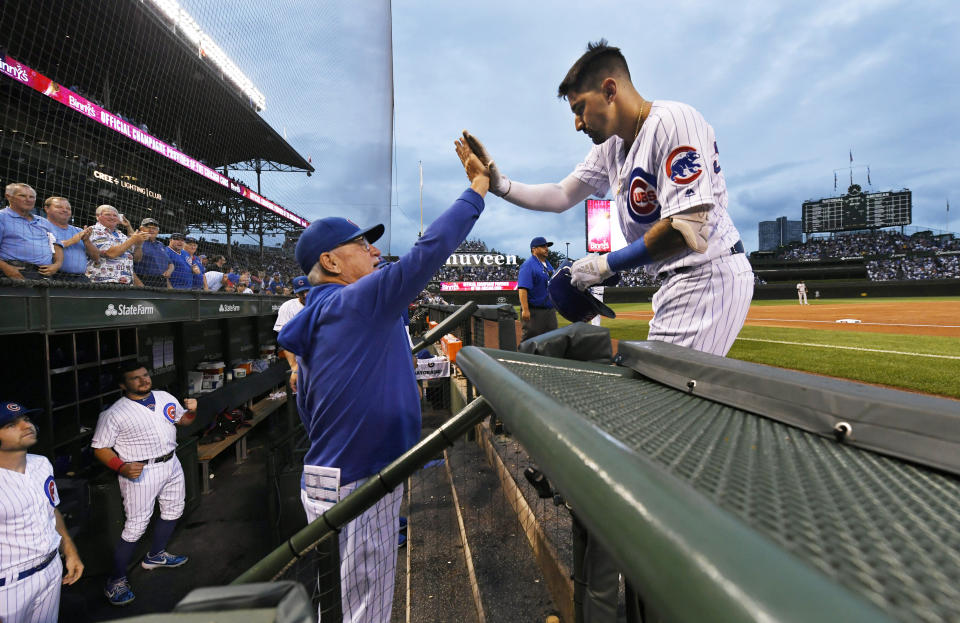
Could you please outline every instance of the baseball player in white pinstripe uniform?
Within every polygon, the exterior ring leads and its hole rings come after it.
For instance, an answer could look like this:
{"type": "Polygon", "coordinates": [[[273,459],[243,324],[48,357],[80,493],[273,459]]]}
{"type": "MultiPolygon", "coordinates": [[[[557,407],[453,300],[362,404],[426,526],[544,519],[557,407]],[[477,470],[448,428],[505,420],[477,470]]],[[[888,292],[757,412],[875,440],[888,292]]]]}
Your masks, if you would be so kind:
{"type": "Polygon", "coordinates": [[[68,533],[62,516],[56,508],[59,502],[51,464],[45,457],[26,453],[37,441],[37,429],[30,421],[29,414],[40,410],[28,410],[18,403],[6,401],[0,403],[0,620],[4,623],[53,623],[58,620],[61,584],[74,584],[80,577],[84,568],[75,546],[68,533]],[[58,547],[65,559],[62,565],[58,554],[58,547]],[[67,575],[61,578],[65,564],[67,575]]]}
{"type": "Polygon", "coordinates": [[[569,101],[577,130],[586,133],[595,144],[586,158],[568,177],[556,184],[526,185],[503,176],[478,140],[464,133],[477,155],[491,167],[491,191],[516,205],[533,210],[560,212],[580,203],[591,195],[603,196],[612,189],[628,247],[606,255],[590,255],[572,264],[572,283],[581,289],[597,284],[617,272],[643,264],[651,275],[660,275],[664,283],[653,299],[654,314],[647,339],[665,341],[724,356],[742,327],[752,298],[754,280],[740,237],[727,211],[727,192],[713,129],[694,108],[678,102],[645,100],[634,90],[626,62],[619,50],[603,41],[588,46],[588,51],[572,66],[557,93],[569,101]]]}
{"type": "MultiPolygon", "coordinates": [[[[648,339],[669,342],[724,357],[744,324],[753,292],[754,277],[739,235],[727,211],[727,193],[714,131],[697,110],[678,102],[645,100],[634,88],[626,62],[620,50],[602,41],[591,45],[573,65],[558,88],[558,96],[567,99],[575,118],[575,129],[589,135],[594,145],[584,161],[560,183],[531,185],[514,182],[501,173],[481,143],[465,131],[464,135],[479,159],[488,165],[492,192],[521,207],[541,211],[562,212],[594,195],[602,197],[612,190],[627,246],[606,255],[594,254],[578,260],[571,267],[571,284],[582,289],[599,283],[625,269],[641,266],[664,282],[653,298],[654,317],[650,322],[648,339]]],[[[574,581],[587,584],[580,613],[586,623],[616,621],[618,593],[617,571],[608,554],[587,534],[583,565],[574,581]]],[[[628,583],[627,621],[642,619],[642,603],[628,583]]]]}
{"type": "Polygon", "coordinates": [[[117,473],[126,518],[121,537],[114,554],[114,569],[104,592],[112,605],[125,605],[135,598],[125,574],[137,542],[146,530],[153,513],[155,502],[159,499],[160,517],[154,528],[151,546],[141,565],[144,569],[182,566],[188,558],[166,552],[166,545],[184,508],[185,494],[184,474],[176,454],[176,425],[189,425],[195,419],[196,399],[185,399],[183,406],[172,394],[154,389],[147,369],[135,361],[121,368],[119,382],[125,395],[100,415],[91,444],[98,459],[117,473]]]}

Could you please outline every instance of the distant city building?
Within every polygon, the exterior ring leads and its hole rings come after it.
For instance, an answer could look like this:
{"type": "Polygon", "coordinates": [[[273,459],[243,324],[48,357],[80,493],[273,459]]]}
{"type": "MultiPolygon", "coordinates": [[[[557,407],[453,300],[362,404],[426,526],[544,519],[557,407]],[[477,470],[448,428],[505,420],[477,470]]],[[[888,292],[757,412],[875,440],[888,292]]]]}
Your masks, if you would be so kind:
{"type": "Polygon", "coordinates": [[[777,218],[775,221],[763,221],[759,223],[758,231],[759,233],[759,245],[758,249],[761,251],[770,251],[775,250],[779,247],[788,245],[792,242],[803,242],[802,221],[794,221],[788,220],[786,216],[777,218]]]}

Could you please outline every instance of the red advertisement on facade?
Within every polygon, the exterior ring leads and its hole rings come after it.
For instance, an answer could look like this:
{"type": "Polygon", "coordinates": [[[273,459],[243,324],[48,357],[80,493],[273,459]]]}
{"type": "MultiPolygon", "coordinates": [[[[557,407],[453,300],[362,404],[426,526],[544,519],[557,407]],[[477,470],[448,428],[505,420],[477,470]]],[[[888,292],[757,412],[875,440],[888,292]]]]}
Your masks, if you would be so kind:
{"type": "Polygon", "coordinates": [[[226,176],[178,150],[85,98],[51,80],[47,77],[6,55],[0,61],[0,73],[5,75],[51,98],[108,128],[176,163],[247,198],[265,208],[297,224],[305,227],[309,225],[308,221],[260,195],[243,185],[233,181],[226,176]]]}
{"type": "Polygon", "coordinates": [[[454,292],[481,291],[504,290],[515,290],[517,286],[518,281],[491,281],[489,282],[441,282],[441,291],[454,292]]]}

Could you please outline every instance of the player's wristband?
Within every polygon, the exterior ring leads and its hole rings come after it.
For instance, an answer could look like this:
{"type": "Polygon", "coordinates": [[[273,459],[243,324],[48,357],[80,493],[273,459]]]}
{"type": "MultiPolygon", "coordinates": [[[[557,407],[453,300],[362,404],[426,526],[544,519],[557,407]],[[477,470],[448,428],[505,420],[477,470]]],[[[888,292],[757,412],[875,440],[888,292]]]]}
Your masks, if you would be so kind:
{"type": "Polygon", "coordinates": [[[654,260],[650,255],[645,244],[644,238],[642,237],[620,250],[612,252],[607,255],[607,260],[610,270],[616,272],[620,272],[626,269],[652,263],[654,260]]]}
{"type": "Polygon", "coordinates": [[[120,472],[119,471],[125,463],[125,462],[121,460],[117,455],[108,461],[107,466],[112,470],[116,472],[120,472]]]}

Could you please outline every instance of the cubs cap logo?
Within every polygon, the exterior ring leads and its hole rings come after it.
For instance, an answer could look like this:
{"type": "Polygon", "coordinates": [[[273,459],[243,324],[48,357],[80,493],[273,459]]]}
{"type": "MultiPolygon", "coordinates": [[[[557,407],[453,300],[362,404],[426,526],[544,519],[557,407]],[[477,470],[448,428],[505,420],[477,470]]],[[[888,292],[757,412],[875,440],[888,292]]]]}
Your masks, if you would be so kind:
{"type": "Polygon", "coordinates": [[[6,407],[8,411],[13,412],[17,412],[21,410],[21,406],[19,404],[15,403],[7,403],[6,407]]]}
{"type": "Polygon", "coordinates": [[[56,507],[60,501],[55,482],[53,476],[48,476],[44,484],[44,493],[52,506],[56,507]]]}
{"type": "Polygon", "coordinates": [[[697,179],[703,173],[703,169],[699,154],[693,146],[683,145],[674,149],[667,158],[665,162],[665,172],[675,184],[687,184],[697,179]]]}
{"type": "Polygon", "coordinates": [[[176,405],[173,403],[167,403],[163,408],[163,413],[166,418],[171,422],[176,422],[176,405]]]}
{"type": "Polygon", "coordinates": [[[648,224],[659,220],[660,214],[660,207],[657,199],[655,179],[638,167],[632,171],[628,193],[629,214],[637,223],[648,224]]]}

